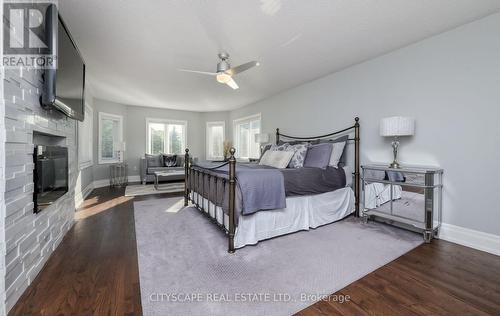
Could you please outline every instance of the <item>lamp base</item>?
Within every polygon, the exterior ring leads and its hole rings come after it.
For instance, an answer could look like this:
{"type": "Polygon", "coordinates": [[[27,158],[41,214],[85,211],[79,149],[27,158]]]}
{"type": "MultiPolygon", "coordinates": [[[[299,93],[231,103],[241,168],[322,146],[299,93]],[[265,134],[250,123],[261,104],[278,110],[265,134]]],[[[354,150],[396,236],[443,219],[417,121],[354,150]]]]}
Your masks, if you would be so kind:
{"type": "Polygon", "coordinates": [[[399,145],[398,137],[396,136],[394,139],[393,143],[392,141],[393,153],[393,161],[390,165],[390,168],[398,169],[400,168],[400,164],[397,162],[397,158],[399,145]]]}
{"type": "Polygon", "coordinates": [[[388,166],[391,168],[395,169],[399,169],[401,168],[400,164],[396,161],[394,161],[388,166]]]}

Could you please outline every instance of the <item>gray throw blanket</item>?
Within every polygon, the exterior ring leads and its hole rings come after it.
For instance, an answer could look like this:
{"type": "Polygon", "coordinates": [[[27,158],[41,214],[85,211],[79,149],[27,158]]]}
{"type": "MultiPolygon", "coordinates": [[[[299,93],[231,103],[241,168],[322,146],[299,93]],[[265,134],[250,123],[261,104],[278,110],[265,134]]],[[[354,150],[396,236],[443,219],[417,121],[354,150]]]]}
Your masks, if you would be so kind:
{"type": "MultiPolygon", "coordinates": [[[[247,165],[238,163],[236,166],[236,177],[237,189],[239,189],[241,194],[241,213],[244,215],[252,214],[258,211],[286,208],[286,201],[284,181],[283,175],[279,169],[264,166],[254,165],[247,165]]],[[[228,167],[227,165],[212,171],[215,173],[221,173],[228,177],[228,167]]],[[[209,165],[203,165],[199,167],[209,167],[209,165]]]]}

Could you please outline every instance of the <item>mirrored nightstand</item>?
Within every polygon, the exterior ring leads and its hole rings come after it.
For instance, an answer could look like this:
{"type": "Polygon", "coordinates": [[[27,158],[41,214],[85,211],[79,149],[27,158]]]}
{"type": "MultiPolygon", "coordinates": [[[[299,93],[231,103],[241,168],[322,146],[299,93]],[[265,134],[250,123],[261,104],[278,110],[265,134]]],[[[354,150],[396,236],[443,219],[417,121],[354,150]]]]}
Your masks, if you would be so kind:
{"type": "Polygon", "coordinates": [[[438,233],[442,219],[442,185],[443,169],[432,167],[408,166],[398,169],[391,168],[386,165],[372,164],[362,166],[362,216],[367,220],[371,219],[380,220],[404,228],[423,233],[425,242],[430,242],[438,233]]]}
{"type": "Polygon", "coordinates": [[[118,163],[116,164],[112,164],[108,167],[110,167],[110,187],[124,187],[128,185],[128,167],[127,163],[118,163]]]}

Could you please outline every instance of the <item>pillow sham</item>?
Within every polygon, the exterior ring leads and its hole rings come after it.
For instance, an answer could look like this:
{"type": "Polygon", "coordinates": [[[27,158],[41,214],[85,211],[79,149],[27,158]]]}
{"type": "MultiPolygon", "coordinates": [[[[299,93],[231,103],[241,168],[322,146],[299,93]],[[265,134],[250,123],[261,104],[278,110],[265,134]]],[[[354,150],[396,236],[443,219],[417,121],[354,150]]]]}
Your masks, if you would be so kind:
{"type": "Polygon", "coordinates": [[[305,157],[304,167],[315,167],[324,169],[328,166],[333,148],[331,144],[327,143],[315,145],[310,146],[307,152],[306,159],[305,157]]]}
{"type": "Polygon", "coordinates": [[[279,142],[281,143],[277,145],[275,144],[271,145],[270,150],[275,151],[285,151],[290,145],[289,143],[283,142],[279,142]]]}
{"type": "Polygon", "coordinates": [[[304,163],[309,146],[309,144],[305,143],[300,143],[302,144],[290,145],[286,148],[286,151],[294,151],[294,155],[292,157],[288,166],[288,168],[300,168],[304,166],[304,163]]]}
{"type": "Polygon", "coordinates": [[[330,143],[332,146],[332,152],[330,157],[329,166],[334,166],[332,167],[338,168],[339,164],[342,159],[344,154],[345,146],[349,136],[348,135],[344,135],[344,136],[334,139],[327,140],[323,140],[322,143],[330,143]]]}
{"type": "Polygon", "coordinates": [[[272,145],[270,150],[281,151],[293,151],[294,154],[287,168],[299,168],[303,167],[308,148],[310,147],[309,143],[295,143],[293,144],[289,143],[283,142],[278,145],[272,145]]]}
{"type": "Polygon", "coordinates": [[[287,167],[294,154],[294,152],[290,151],[281,151],[269,150],[264,153],[264,154],[259,163],[259,165],[264,165],[273,167],[281,169],[283,169],[287,167]]]}
{"type": "Polygon", "coordinates": [[[331,144],[332,148],[332,152],[330,157],[329,166],[331,166],[337,168],[340,162],[340,160],[343,154],[346,143],[347,142],[339,142],[331,144]]]}

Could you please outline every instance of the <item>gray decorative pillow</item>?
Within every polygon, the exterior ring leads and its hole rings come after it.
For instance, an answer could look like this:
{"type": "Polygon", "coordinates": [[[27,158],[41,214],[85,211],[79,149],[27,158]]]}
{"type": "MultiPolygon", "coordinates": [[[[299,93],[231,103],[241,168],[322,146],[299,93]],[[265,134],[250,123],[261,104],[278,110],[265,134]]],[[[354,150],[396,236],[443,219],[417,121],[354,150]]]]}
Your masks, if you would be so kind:
{"type": "Polygon", "coordinates": [[[322,139],[321,138],[320,143],[331,143],[346,142],[348,140],[349,136],[350,135],[346,135],[333,139],[322,139]]]}
{"type": "Polygon", "coordinates": [[[285,142],[281,142],[277,145],[273,144],[272,146],[271,144],[270,150],[275,151],[286,151],[286,150],[290,145],[290,144],[285,142]]]}
{"type": "Polygon", "coordinates": [[[163,167],[163,157],[161,154],[155,155],[145,154],[145,158],[147,162],[147,166],[150,167],[163,167]]]}
{"type": "Polygon", "coordinates": [[[166,167],[173,167],[177,166],[177,155],[165,155],[164,153],[163,158],[165,168],[166,167]]]}
{"type": "Polygon", "coordinates": [[[309,143],[298,143],[294,142],[294,143],[281,142],[277,145],[272,145],[270,149],[276,151],[293,151],[294,154],[287,168],[299,168],[303,167],[307,151],[309,147],[309,143]]]}
{"type": "Polygon", "coordinates": [[[345,135],[334,139],[323,139],[322,138],[321,143],[329,143],[333,144],[333,148],[332,155],[330,161],[330,165],[336,167],[340,166],[341,165],[345,162],[345,150],[347,142],[349,138],[349,135],[345,135]],[[342,143],[344,144],[339,144],[342,143]]]}
{"type": "Polygon", "coordinates": [[[185,165],[185,156],[183,155],[177,155],[176,164],[177,167],[184,167],[185,165]]]}
{"type": "Polygon", "coordinates": [[[260,162],[259,161],[259,165],[263,165],[270,166],[276,168],[282,169],[287,167],[294,153],[290,151],[278,151],[268,150],[263,156],[260,162]]]}
{"type": "Polygon", "coordinates": [[[313,145],[308,149],[304,164],[304,167],[315,167],[325,169],[329,163],[332,150],[332,145],[329,143],[322,143],[324,144],[313,145]]]}
{"type": "Polygon", "coordinates": [[[308,149],[310,145],[307,143],[300,143],[302,144],[290,145],[286,148],[286,151],[291,151],[293,150],[295,152],[288,166],[288,168],[300,168],[304,166],[304,163],[308,149]]]}

